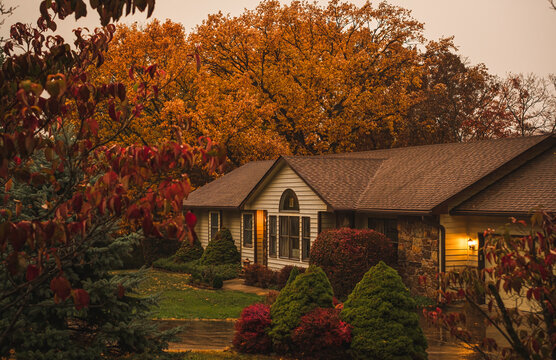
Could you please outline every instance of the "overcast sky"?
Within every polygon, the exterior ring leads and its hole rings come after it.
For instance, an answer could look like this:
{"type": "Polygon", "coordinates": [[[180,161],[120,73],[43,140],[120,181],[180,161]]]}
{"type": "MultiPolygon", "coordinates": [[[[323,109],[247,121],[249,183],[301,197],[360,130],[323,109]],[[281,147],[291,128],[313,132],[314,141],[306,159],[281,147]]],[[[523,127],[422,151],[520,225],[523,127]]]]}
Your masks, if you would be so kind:
{"type": "MultiPolygon", "coordinates": [[[[411,10],[414,17],[425,24],[425,35],[430,39],[437,39],[443,36],[453,36],[461,54],[474,64],[482,62],[494,73],[503,76],[508,72],[535,73],[542,76],[556,72],[556,11],[550,10],[548,0],[387,0],[392,4],[402,6],[411,10]]],[[[246,8],[255,8],[259,0],[206,0],[196,1],[174,0],[157,0],[153,17],[163,20],[168,18],[176,22],[181,22],[187,30],[192,29],[211,13],[219,11],[237,16],[246,8]]],[[[5,37],[8,33],[10,24],[18,21],[35,23],[38,13],[39,0],[2,0],[7,5],[18,5],[19,7],[0,29],[0,35],[5,37]]],[[[91,13],[84,21],[75,22],[74,18],[66,19],[59,30],[66,39],[71,35],[71,29],[80,26],[94,27],[99,24],[95,13],[91,13]]],[[[147,22],[146,15],[141,13],[123,20],[127,23],[136,21],[143,23],[147,22]]],[[[361,5],[366,0],[352,0],[354,4],[361,5]]],[[[326,4],[328,0],[318,0],[322,4],[326,4]]],[[[292,0],[281,0],[282,3],[288,3],[292,0]]]]}

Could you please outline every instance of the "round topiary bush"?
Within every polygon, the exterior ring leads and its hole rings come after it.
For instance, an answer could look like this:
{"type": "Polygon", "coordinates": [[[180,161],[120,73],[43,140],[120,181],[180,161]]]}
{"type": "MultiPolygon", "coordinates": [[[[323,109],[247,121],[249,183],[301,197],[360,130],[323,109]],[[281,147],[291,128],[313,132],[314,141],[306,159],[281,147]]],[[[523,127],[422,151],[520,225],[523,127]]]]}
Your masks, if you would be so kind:
{"type": "Polygon", "coordinates": [[[352,326],[352,340],[349,352],[354,359],[403,360],[427,359],[427,342],[419,323],[415,302],[396,271],[381,261],[367,272],[349,296],[341,313],[341,318],[352,326]]]}
{"type": "Polygon", "coordinates": [[[346,351],[349,347],[351,339],[351,326],[345,322],[341,321],[338,309],[328,308],[316,308],[302,317],[299,326],[293,330],[291,338],[294,352],[299,355],[304,359],[342,359],[346,357],[346,351]]]}
{"type": "Polygon", "coordinates": [[[222,228],[216,235],[214,239],[209,242],[202,256],[200,261],[202,265],[215,265],[239,263],[241,256],[233,240],[231,233],[228,229],[222,228]]]}
{"type": "Polygon", "coordinates": [[[258,354],[269,353],[272,349],[272,342],[267,333],[271,323],[270,312],[270,306],[263,304],[254,304],[243,309],[241,313],[240,318],[235,325],[235,332],[233,340],[234,348],[240,352],[247,353],[260,353],[258,354]]]}
{"type": "Polygon", "coordinates": [[[284,287],[271,307],[271,317],[272,321],[269,333],[276,351],[288,351],[291,347],[291,333],[299,324],[302,316],[318,307],[325,308],[333,308],[333,294],[331,285],[322,269],[316,266],[310,266],[308,270],[304,273],[296,276],[294,269],[290,275],[290,282],[284,287]]]}
{"type": "Polygon", "coordinates": [[[193,243],[191,243],[187,240],[183,241],[181,246],[176,252],[174,256],[174,261],[180,263],[184,263],[199,259],[202,257],[204,251],[202,246],[200,242],[195,235],[193,243]]]}
{"type": "Polygon", "coordinates": [[[386,236],[373,230],[363,230],[344,228],[338,229],[325,230],[318,235],[311,248],[310,263],[321,267],[327,275],[334,290],[335,296],[342,300],[346,298],[370,267],[382,260],[391,266],[395,264],[396,255],[395,250],[386,236]]]}

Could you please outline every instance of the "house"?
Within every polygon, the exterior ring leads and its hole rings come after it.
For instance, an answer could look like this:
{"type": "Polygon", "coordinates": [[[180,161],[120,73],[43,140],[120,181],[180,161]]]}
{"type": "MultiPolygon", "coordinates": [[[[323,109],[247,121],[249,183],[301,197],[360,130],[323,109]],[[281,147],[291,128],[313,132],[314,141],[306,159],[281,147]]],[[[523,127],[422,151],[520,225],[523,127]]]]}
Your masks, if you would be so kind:
{"type": "Polygon", "coordinates": [[[556,137],[552,135],[420,146],[340,154],[313,156],[283,156],[276,160],[251,162],[192,192],[183,205],[195,213],[199,219],[196,230],[204,247],[222,226],[230,229],[243,258],[276,269],[289,265],[307,266],[311,244],[322,230],[341,227],[370,228],[382,232],[397,245],[400,272],[406,283],[414,292],[432,295],[433,287],[419,285],[419,276],[427,276],[429,285],[434,283],[438,272],[461,266],[484,266],[484,259],[478,257],[478,249],[484,241],[482,234],[486,228],[502,228],[508,221],[508,217],[526,217],[533,208],[540,206],[549,211],[556,211],[556,137]]]}

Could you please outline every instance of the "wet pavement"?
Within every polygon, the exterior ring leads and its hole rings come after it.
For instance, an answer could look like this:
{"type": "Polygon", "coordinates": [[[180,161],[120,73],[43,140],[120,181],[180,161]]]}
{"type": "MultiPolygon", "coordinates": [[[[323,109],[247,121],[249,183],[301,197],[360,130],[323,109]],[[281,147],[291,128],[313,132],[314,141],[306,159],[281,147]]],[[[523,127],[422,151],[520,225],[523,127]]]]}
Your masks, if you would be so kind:
{"type": "MultiPolygon", "coordinates": [[[[223,320],[156,320],[160,325],[160,329],[167,329],[179,326],[183,326],[185,330],[178,335],[179,342],[171,343],[169,350],[174,351],[201,350],[223,350],[230,347],[234,331],[234,322],[223,320]]],[[[429,356],[429,360],[477,360],[481,358],[476,353],[451,339],[448,333],[444,330],[440,329],[433,325],[429,325],[424,319],[421,319],[421,325],[428,340],[429,346],[427,350],[429,356]]],[[[485,329],[479,326],[475,326],[474,332],[484,333],[485,329]]]]}

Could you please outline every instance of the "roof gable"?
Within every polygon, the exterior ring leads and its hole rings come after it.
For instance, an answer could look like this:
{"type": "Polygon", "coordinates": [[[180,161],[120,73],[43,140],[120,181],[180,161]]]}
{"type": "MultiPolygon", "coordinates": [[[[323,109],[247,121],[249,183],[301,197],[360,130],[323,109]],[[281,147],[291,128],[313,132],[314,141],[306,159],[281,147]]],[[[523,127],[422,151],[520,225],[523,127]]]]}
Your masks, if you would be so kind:
{"type": "Polygon", "coordinates": [[[556,212],[556,147],[553,147],[541,155],[506,176],[454,208],[454,214],[478,213],[485,214],[527,214],[534,208],[539,206],[548,211],[556,212]]]}
{"type": "Polygon", "coordinates": [[[269,170],[275,162],[273,159],[268,161],[256,161],[250,162],[209,183],[192,192],[184,202],[184,207],[197,208],[238,208],[253,189],[269,170]]]}

